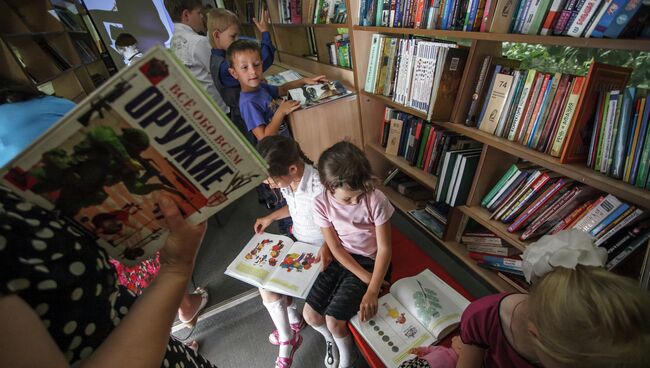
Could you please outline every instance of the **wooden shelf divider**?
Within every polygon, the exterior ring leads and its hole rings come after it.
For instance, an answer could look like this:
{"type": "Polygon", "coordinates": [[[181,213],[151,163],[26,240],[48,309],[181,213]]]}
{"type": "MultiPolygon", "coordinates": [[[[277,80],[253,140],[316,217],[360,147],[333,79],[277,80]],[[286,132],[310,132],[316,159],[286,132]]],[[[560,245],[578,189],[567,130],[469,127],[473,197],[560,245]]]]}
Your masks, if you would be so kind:
{"type": "Polygon", "coordinates": [[[484,208],[476,206],[459,206],[458,209],[464,214],[473,219],[481,225],[491,231],[511,245],[522,251],[525,250],[528,243],[520,240],[518,234],[508,232],[507,227],[509,226],[498,221],[490,219],[490,212],[484,208]]]}
{"type": "Polygon", "coordinates": [[[550,36],[497,33],[456,31],[406,28],[376,27],[367,27],[355,25],[353,28],[355,30],[379,33],[385,33],[411,35],[418,35],[432,37],[444,37],[460,39],[522,43],[589,48],[614,49],[640,51],[647,51],[650,47],[650,39],[632,39],[578,38],[562,36],[550,36]]]}
{"type": "Polygon", "coordinates": [[[360,88],[359,92],[360,94],[374,98],[379,100],[385,104],[396,109],[425,120],[427,119],[427,114],[423,112],[417,110],[398,103],[392,100],[391,98],[381,95],[370,93],[360,88]]]}

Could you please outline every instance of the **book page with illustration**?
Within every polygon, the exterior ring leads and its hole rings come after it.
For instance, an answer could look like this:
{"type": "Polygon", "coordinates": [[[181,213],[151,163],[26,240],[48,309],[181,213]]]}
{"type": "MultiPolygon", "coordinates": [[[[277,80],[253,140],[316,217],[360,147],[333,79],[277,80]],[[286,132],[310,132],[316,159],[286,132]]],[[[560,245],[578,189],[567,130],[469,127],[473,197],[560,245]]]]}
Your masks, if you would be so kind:
{"type": "Polygon", "coordinates": [[[194,224],[202,222],[256,186],[267,176],[265,162],[194,79],[189,72],[168,50],[157,46],[139,60],[112,77],[21,153],[0,170],[0,182],[29,200],[79,223],[79,229],[98,239],[98,243],[106,249],[110,256],[126,265],[132,265],[150,257],[164,244],[169,233],[157,203],[159,195],[172,197],[187,221],[194,224]]]}
{"type": "Polygon", "coordinates": [[[289,238],[284,236],[264,233],[252,238],[227,268],[225,274],[253,285],[284,294],[301,298],[305,298],[320,270],[321,264],[315,261],[321,247],[299,242],[294,242],[289,238]]]}

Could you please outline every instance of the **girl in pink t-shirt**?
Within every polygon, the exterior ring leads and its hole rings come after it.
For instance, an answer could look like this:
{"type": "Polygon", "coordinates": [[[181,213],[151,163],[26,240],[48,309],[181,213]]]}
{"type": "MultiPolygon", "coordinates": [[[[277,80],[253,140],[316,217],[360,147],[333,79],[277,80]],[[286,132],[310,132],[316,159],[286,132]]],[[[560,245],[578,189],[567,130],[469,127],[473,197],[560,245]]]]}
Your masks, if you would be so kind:
{"type": "Polygon", "coordinates": [[[335,259],[321,272],[306,299],[303,315],[308,324],[325,337],[326,345],[325,367],[351,367],[358,357],[354,349],[354,345],[346,322],[360,311],[360,318],[365,321],[374,316],[378,305],[377,299],[381,287],[388,278],[391,255],[391,234],[389,221],[394,209],[382,192],[373,188],[370,163],[361,150],[349,142],[339,142],[322,153],[318,163],[319,176],[325,190],[314,200],[314,222],[321,227],[325,241],[335,259]]]}
{"type": "Polygon", "coordinates": [[[650,296],[631,280],[607,271],[603,266],[607,257],[605,249],[594,247],[590,236],[576,229],[545,237],[527,247],[523,255],[524,272],[528,280],[534,280],[530,294],[497,294],[478,299],[465,310],[461,319],[461,338],[464,344],[461,348],[457,368],[497,367],[502,368],[551,367],[565,368],[650,367],[650,296]]]}

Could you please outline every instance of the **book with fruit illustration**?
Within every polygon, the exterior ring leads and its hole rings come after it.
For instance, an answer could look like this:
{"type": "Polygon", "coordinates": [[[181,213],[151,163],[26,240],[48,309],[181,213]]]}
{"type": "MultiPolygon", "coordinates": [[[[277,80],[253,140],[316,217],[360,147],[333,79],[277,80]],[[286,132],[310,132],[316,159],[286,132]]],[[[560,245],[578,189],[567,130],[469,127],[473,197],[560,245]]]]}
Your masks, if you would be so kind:
{"type": "Polygon", "coordinates": [[[460,321],[461,315],[465,308],[469,305],[469,301],[427,269],[417,275],[398,280],[391,287],[389,293],[379,298],[378,303],[378,312],[373,318],[362,323],[358,315],[352,318],[351,322],[357,331],[361,334],[387,367],[397,367],[405,360],[412,357],[408,351],[412,348],[429,345],[437,342],[456,328],[460,321]]]}

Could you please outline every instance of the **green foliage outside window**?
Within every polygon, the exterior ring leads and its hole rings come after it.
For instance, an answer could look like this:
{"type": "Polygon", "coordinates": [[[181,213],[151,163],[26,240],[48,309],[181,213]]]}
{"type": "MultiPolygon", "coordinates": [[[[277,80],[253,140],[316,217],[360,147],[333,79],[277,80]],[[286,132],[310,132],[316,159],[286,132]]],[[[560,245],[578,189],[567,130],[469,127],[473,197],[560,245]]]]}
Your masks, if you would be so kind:
{"type": "Polygon", "coordinates": [[[581,75],[586,75],[592,59],[606,64],[623,66],[633,68],[633,72],[629,84],[642,88],[650,88],[650,52],[645,52],[588,48],[581,48],[562,46],[550,46],[531,44],[503,42],[503,55],[508,58],[522,61],[522,68],[531,69],[547,72],[560,72],[581,75]]]}

